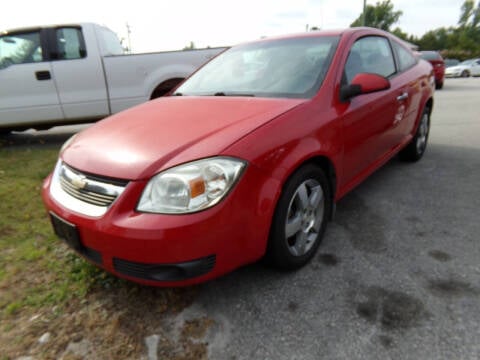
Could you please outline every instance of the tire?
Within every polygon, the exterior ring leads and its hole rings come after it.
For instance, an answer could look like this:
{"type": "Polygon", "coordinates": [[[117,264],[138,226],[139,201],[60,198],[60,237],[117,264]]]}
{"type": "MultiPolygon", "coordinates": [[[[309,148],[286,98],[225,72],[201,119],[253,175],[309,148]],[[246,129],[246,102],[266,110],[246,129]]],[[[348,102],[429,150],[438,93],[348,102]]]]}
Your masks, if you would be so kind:
{"type": "Polygon", "coordinates": [[[307,164],[298,169],[286,182],[276,208],[272,222],[266,256],[268,263],[277,268],[285,270],[294,270],[307,264],[316,252],[325,232],[326,225],[332,210],[332,200],[330,186],[327,177],[322,169],[312,164],[307,164]]]}
{"type": "Polygon", "coordinates": [[[409,161],[414,162],[420,160],[425,152],[427,145],[430,127],[430,109],[427,107],[425,107],[421,116],[420,121],[415,134],[411,141],[400,153],[400,158],[405,161],[409,161]]]}
{"type": "Polygon", "coordinates": [[[463,72],[462,70],[461,77],[463,78],[470,77],[470,72],[468,70],[464,70],[463,72]]]}
{"type": "Polygon", "coordinates": [[[443,88],[444,83],[443,82],[439,82],[435,84],[437,85],[435,86],[437,90],[439,90],[443,88]]]}

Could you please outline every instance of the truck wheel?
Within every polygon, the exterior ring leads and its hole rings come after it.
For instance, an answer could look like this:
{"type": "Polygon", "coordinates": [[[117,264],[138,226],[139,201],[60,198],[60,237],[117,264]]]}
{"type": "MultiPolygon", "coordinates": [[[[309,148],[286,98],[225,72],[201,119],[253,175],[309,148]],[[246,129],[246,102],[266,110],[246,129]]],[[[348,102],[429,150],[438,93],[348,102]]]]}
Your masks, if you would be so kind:
{"type": "Polygon", "coordinates": [[[184,80],[183,78],[173,78],[175,79],[170,79],[163,82],[157,86],[151,95],[150,100],[157,99],[155,98],[161,97],[167,94],[184,80]]]}
{"type": "Polygon", "coordinates": [[[275,267],[286,270],[292,270],[303,266],[313,257],[321,241],[332,210],[332,203],[329,182],[323,170],[315,165],[308,164],[296,171],[286,182],[274,213],[266,256],[267,261],[275,267]]]}

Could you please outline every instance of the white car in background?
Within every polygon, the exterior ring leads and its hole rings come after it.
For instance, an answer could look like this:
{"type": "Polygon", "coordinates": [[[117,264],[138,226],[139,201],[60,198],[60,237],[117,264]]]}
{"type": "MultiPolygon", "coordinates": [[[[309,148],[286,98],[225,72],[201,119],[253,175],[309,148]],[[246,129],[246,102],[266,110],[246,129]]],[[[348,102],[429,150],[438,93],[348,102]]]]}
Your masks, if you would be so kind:
{"type": "Polygon", "coordinates": [[[463,77],[476,76],[480,76],[480,58],[475,58],[477,59],[472,59],[466,60],[455,66],[447,67],[445,71],[445,77],[463,77]]]}

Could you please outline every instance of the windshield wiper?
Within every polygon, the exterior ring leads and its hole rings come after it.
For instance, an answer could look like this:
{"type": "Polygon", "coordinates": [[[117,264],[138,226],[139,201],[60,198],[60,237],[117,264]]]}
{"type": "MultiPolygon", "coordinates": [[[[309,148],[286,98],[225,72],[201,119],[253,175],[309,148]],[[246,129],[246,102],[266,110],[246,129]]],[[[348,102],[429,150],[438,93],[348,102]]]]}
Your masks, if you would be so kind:
{"type": "Polygon", "coordinates": [[[174,96],[183,96],[183,94],[179,92],[177,92],[172,95],[174,96]]]}
{"type": "Polygon", "coordinates": [[[255,97],[255,95],[253,94],[231,93],[219,92],[215,92],[213,96],[229,96],[250,97],[255,97]]]}

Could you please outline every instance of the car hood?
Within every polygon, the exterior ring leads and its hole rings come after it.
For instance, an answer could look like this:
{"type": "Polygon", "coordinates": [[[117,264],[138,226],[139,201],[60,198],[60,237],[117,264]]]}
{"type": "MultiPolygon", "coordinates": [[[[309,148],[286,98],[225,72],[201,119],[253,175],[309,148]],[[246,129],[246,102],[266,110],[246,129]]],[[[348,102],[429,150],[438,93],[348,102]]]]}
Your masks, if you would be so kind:
{"type": "Polygon", "coordinates": [[[114,115],[98,123],[78,134],[62,152],[61,157],[66,163],[77,169],[88,173],[120,179],[135,180],[150,178],[156,172],[181,163],[201,158],[218,155],[231,144],[267,122],[306,101],[305,99],[278,99],[243,97],[168,97],[155,100],[114,115]]]}

